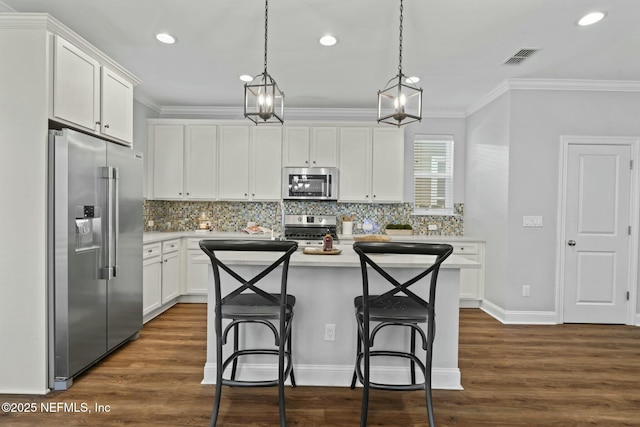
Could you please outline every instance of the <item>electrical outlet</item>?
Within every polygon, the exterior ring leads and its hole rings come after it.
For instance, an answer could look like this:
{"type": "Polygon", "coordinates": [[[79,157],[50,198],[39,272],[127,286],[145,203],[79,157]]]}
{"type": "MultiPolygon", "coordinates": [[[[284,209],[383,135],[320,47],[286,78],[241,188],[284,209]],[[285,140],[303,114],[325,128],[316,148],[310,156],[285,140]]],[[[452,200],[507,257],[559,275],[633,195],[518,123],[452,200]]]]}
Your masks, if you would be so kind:
{"type": "Polygon", "coordinates": [[[326,324],[325,327],[325,338],[324,336],[325,341],[335,341],[336,325],[334,324],[326,324]]]}
{"type": "Polygon", "coordinates": [[[148,226],[151,227],[155,226],[154,225],[154,221],[153,220],[149,220],[148,222],[148,226]]]}
{"type": "Polygon", "coordinates": [[[525,297],[529,297],[530,295],[530,286],[528,285],[523,285],[522,290],[522,296],[525,297]]]}
{"type": "Polygon", "coordinates": [[[429,224],[428,226],[428,230],[431,231],[436,231],[438,230],[438,226],[435,224],[429,224]]]}

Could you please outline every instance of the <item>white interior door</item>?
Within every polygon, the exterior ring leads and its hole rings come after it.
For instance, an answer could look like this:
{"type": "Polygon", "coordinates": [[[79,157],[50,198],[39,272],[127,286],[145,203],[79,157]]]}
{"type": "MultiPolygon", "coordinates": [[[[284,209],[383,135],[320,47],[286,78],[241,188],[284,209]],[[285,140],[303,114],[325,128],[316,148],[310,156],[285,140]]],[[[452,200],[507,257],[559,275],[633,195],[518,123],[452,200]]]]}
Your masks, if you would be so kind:
{"type": "Polygon", "coordinates": [[[626,323],[630,272],[631,160],[632,147],[628,144],[570,144],[567,149],[564,200],[565,213],[563,317],[565,323],[626,323]]]}

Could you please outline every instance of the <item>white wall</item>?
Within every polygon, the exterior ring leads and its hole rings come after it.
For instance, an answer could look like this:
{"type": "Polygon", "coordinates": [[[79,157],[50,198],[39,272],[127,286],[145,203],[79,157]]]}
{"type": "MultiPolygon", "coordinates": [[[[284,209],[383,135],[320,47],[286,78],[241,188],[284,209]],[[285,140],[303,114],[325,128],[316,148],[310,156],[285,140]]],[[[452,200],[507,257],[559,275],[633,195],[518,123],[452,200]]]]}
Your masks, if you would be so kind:
{"type": "Polygon", "coordinates": [[[464,118],[440,118],[424,117],[422,122],[410,124],[405,127],[405,165],[404,200],[411,203],[414,199],[413,170],[413,142],[416,134],[437,135],[452,135],[454,139],[454,195],[453,199],[454,203],[464,203],[465,199],[465,167],[466,145],[466,122],[464,118]]]}
{"type": "Polygon", "coordinates": [[[560,139],[562,135],[640,136],[640,93],[626,92],[522,90],[511,90],[469,117],[467,121],[467,171],[465,209],[465,234],[486,238],[486,263],[485,296],[488,301],[508,312],[556,312],[557,235],[558,195],[560,188],[560,139]],[[545,225],[541,228],[523,228],[522,220],[523,215],[541,215],[545,225]],[[530,297],[522,297],[522,288],[525,284],[530,286],[530,297]]]}
{"type": "Polygon", "coordinates": [[[557,222],[558,204],[558,193],[560,185],[560,136],[565,135],[629,136],[640,136],[640,93],[580,91],[545,91],[515,90],[512,93],[511,116],[509,216],[509,280],[508,307],[512,310],[555,310],[555,277],[558,257],[556,237],[560,228],[557,222]],[[522,215],[543,215],[544,228],[523,228],[522,215]],[[531,297],[522,297],[521,287],[524,283],[531,285],[531,297]]]}
{"type": "Polygon", "coordinates": [[[44,30],[18,30],[2,29],[0,36],[0,185],[3,206],[0,210],[0,234],[2,241],[0,250],[0,393],[24,393],[41,394],[47,392],[47,321],[46,280],[47,250],[46,246],[47,194],[47,110],[46,35],[44,30]]]}
{"type": "Polygon", "coordinates": [[[486,241],[485,256],[485,298],[503,308],[506,300],[508,250],[508,223],[509,159],[509,128],[510,98],[509,94],[504,94],[489,105],[470,116],[467,120],[467,126],[465,198],[465,235],[481,238],[486,241]]]}

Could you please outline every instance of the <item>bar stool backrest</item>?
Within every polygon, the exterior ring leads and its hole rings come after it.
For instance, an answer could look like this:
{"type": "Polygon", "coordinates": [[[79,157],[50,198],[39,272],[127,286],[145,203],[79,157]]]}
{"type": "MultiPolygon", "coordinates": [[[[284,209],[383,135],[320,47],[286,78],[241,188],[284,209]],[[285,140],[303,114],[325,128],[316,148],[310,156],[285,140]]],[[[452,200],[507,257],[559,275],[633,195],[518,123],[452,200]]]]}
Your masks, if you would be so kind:
{"type": "Polygon", "coordinates": [[[430,311],[434,311],[434,305],[438,272],[443,261],[449,257],[453,251],[453,246],[446,244],[439,244],[410,242],[406,243],[398,242],[356,242],[353,246],[355,252],[359,255],[361,264],[363,283],[363,315],[368,319],[368,305],[375,303],[381,303],[401,293],[415,301],[430,311]],[[371,254],[387,254],[420,255],[425,256],[425,261],[423,271],[404,283],[399,282],[367,255],[371,254]],[[378,296],[373,300],[369,302],[369,286],[367,266],[372,268],[393,285],[392,289],[378,296]],[[408,288],[424,278],[431,273],[429,289],[429,302],[422,299],[408,288]],[[426,256],[433,256],[436,258],[427,258],[426,256]]]}
{"type": "Polygon", "coordinates": [[[248,290],[264,298],[264,305],[280,305],[281,301],[255,285],[259,281],[281,265],[283,266],[282,273],[280,294],[283,301],[286,297],[288,268],[291,255],[297,250],[297,242],[287,241],[233,240],[215,240],[200,240],[199,245],[203,252],[209,256],[213,268],[216,305],[216,310],[219,310],[220,306],[234,297],[248,290]],[[216,251],[257,252],[282,252],[281,256],[252,278],[247,280],[240,275],[216,256],[216,251]],[[220,268],[239,282],[240,286],[222,298],[221,292],[220,268]]]}

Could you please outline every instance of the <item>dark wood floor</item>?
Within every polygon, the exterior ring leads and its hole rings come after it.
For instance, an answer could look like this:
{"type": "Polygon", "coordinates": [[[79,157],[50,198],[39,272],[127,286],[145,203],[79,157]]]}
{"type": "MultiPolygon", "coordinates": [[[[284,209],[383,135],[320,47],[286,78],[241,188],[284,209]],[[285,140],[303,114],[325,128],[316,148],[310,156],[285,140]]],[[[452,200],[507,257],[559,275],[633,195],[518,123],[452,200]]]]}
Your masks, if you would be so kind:
{"type": "MultiPolygon", "coordinates": [[[[640,328],[627,326],[582,325],[532,326],[501,324],[480,310],[462,309],[460,320],[460,365],[464,391],[434,390],[434,401],[437,424],[444,426],[640,426],[640,328]]],[[[205,359],[206,325],[206,305],[180,304],[145,326],[138,341],[132,342],[77,379],[67,392],[53,392],[46,396],[0,395],[0,402],[36,403],[37,413],[0,413],[0,425],[7,426],[119,426],[208,426],[214,391],[213,385],[200,385],[205,359]],[[43,413],[41,404],[60,409],[58,413],[43,413]],[[109,412],[96,412],[96,405],[109,405],[109,412]],[[79,412],[68,412],[75,403],[79,412]]],[[[358,426],[361,391],[345,388],[299,387],[287,389],[287,418],[289,426],[358,426]]],[[[276,388],[256,389],[238,389],[224,388],[219,426],[275,426],[278,422],[276,388]]],[[[394,392],[372,391],[369,426],[426,426],[426,411],[422,392],[394,392]]]]}

